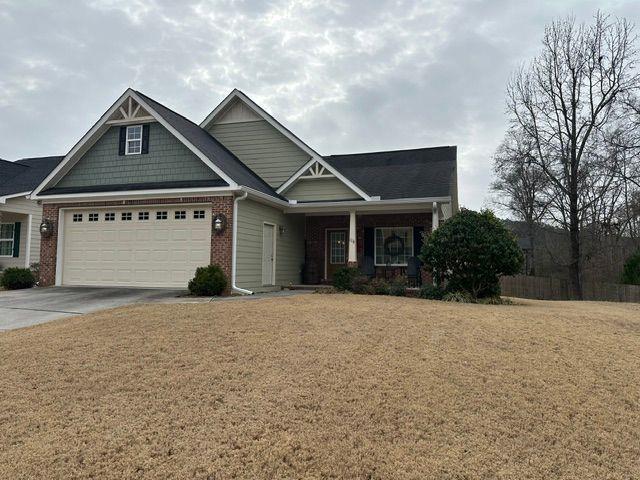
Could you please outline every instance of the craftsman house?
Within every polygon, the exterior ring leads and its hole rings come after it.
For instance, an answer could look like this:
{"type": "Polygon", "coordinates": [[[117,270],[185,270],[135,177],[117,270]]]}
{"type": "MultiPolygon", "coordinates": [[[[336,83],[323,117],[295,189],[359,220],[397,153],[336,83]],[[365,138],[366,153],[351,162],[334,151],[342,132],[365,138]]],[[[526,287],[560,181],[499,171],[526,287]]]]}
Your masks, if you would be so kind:
{"type": "Polygon", "coordinates": [[[43,235],[40,252],[40,285],[82,285],[158,287],[185,287],[198,265],[219,264],[229,277],[233,292],[248,293],[277,289],[291,284],[327,282],[339,267],[367,264],[377,275],[399,274],[418,255],[424,232],[428,233],[457,209],[456,146],[381,152],[323,156],[311,148],[244,94],[235,89],[198,125],[138,91],[127,89],[32,192],[31,198],[43,205],[43,235]]]}

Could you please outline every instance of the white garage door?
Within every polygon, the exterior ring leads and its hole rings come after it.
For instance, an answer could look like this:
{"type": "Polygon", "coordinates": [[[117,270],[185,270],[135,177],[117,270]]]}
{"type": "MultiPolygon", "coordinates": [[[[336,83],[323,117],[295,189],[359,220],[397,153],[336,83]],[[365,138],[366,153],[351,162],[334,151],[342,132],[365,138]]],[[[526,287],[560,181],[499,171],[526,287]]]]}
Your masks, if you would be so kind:
{"type": "Polygon", "coordinates": [[[211,236],[211,209],[203,206],[153,207],[126,208],[66,210],[64,214],[64,241],[62,283],[68,285],[165,287],[185,288],[189,279],[193,277],[196,267],[210,264],[211,236]]]}

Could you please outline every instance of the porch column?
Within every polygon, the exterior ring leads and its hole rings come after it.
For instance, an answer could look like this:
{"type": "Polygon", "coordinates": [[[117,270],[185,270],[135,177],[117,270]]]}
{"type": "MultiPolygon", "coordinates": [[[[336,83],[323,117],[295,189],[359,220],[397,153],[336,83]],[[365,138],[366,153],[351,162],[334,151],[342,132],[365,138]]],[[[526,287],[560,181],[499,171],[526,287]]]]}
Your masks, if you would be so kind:
{"type": "Polygon", "coordinates": [[[433,202],[432,205],[432,231],[434,231],[438,228],[439,224],[438,202],[433,202]]]}
{"type": "Polygon", "coordinates": [[[348,266],[354,267],[357,266],[357,251],[356,218],[356,212],[353,210],[349,212],[349,230],[348,253],[348,266]]]}

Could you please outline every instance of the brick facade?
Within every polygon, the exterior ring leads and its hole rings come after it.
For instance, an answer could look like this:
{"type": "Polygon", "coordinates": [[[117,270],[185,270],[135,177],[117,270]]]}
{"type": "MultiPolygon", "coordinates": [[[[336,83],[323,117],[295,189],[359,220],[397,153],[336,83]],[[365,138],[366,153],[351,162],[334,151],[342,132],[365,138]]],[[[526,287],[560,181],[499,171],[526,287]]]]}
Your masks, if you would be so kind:
{"type": "MultiPolygon", "coordinates": [[[[349,228],[349,215],[341,216],[306,216],[306,234],[305,283],[312,284],[318,284],[324,280],[325,262],[325,250],[326,244],[325,233],[327,228],[349,228]]],[[[426,233],[431,232],[432,219],[431,212],[424,213],[380,214],[360,214],[356,216],[357,258],[359,265],[364,255],[364,228],[376,227],[423,226],[426,233]]],[[[378,276],[391,276],[404,274],[404,268],[399,267],[384,273],[385,267],[376,267],[378,276]]],[[[423,281],[429,281],[428,275],[423,271],[423,281]]]]}
{"type": "Polygon", "coordinates": [[[227,293],[230,291],[231,277],[233,217],[233,196],[205,196],[201,197],[188,197],[157,199],[147,199],[116,201],[82,202],[57,204],[43,204],[43,218],[51,221],[53,225],[53,234],[47,238],[42,237],[40,249],[40,286],[50,286],[55,285],[59,211],[62,208],[87,207],[103,207],[107,206],[120,207],[149,205],[202,204],[210,203],[212,215],[223,214],[227,217],[227,227],[222,234],[212,233],[211,244],[211,263],[220,265],[228,279],[229,285],[227,293]]]}

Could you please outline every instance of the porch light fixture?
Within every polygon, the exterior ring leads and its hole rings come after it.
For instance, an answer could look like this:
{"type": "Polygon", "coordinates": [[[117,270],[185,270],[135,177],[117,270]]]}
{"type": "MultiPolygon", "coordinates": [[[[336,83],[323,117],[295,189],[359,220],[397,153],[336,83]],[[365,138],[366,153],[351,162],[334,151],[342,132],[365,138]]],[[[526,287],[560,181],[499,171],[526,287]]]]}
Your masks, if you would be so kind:
{"type": "Polygon", "coordinates": [[[280,235],[284,235],[286,232],[286,228],[283,226],[281,224],[278,228],[280,235]]]}
{"type": "Polygon", "coordinates": [[[41,223],[39,227],[39,229],[41,236],[46,238],[51,236],[53,233],[53,223],[48,219],[44,219],[41,223]]]}
{"type": "Polygon", "coordinates": [[[227,222],[226,216],[223,214],[216,214],[213,218],[213,229],[216,234],[221,234],[226,230],[227,222]]]}

